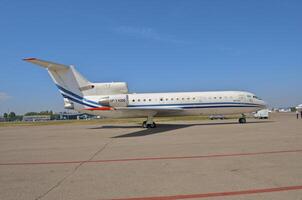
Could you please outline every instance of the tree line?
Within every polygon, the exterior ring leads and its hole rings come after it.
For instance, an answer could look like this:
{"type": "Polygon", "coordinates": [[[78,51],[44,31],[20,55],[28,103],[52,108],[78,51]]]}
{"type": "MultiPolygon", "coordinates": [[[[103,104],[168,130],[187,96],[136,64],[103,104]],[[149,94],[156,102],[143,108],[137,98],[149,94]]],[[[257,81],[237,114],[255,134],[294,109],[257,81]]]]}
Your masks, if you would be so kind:
{"type": "Polygon", "coordinates": [[[54,112],[50,110],[50,111],[33,112],[29,112],[24,114],[25,115],[18,115],[14,112],[5,113],[4,112],[3,117],[5,121],[22,121],[23,117],[23,116],[27,116],[42,115],[49,115],[51,120],[58,119],[59,119],[60,115],[59,114],[55,114],[54,112]]]}
{"type": "Polygon", "coordinates": [[[7,121],[20,121],[24,118],[23,117],[22,115],[16,115],[16,114],[15,112],[12,112],[8,113],[4,113],[3,116],[4,120],[7,121]]]}

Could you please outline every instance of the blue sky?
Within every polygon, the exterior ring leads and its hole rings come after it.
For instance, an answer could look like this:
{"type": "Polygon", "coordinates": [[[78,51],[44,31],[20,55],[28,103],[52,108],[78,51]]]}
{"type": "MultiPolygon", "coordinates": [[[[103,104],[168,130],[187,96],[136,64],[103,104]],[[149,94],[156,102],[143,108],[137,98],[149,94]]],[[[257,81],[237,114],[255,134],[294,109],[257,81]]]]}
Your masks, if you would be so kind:
{"type": "Polygon", "coordinates": [[[302,65],[302,1],[254,0],[241,1],[207,0],[171,1],[167,0],[95,1],[76,1],[54,0],[50,1],[30,0],[24,1],[2,0],[0,4],[0,114],[9,111],[22,112],[48,110],[63,111],[63,100],[45,70],[21,61],[26,57],[34,57],[66,64],[74,64],[81,73],[91,81],[99,82],[114,81],[126,81],[129,85],[129,89],[133,92],[201,91],[214,90],[245,90],[253,92],[267,101],[272,106],[290,106],[302,103],[301,83],[302,65]]]}

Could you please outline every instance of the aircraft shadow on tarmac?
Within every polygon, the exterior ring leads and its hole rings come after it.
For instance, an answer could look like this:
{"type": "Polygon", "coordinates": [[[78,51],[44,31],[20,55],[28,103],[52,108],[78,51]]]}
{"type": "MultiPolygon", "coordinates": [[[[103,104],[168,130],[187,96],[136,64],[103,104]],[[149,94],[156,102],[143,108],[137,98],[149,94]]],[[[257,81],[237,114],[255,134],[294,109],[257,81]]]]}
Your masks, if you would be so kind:
{"type": "MultiPolygon", "coordinates": [[[[173,130],[185,128],[193,126],[209,126],[216,125],[214,126],[221,125],[233,125],[235,124],[242,125],[237,122],[215,122],[213,123],[202,123],[182,124],[158,124],[157,128],[149,129],[145,129],[125,134],[112,137],[113,138],[118,138],[137,137],[144,136],[161,133],[173,130]]],[[[105,126],[90,128],[93,129],[127,129],[140,128],[142,127],[138,125],[136,126],[130,125],[132,126],[120,125],[103,125],[105,126]]],[[[275,121],[255,121],[253,122],[247,122],[247,124],[262,123],[271,123],[275,121]]]]}

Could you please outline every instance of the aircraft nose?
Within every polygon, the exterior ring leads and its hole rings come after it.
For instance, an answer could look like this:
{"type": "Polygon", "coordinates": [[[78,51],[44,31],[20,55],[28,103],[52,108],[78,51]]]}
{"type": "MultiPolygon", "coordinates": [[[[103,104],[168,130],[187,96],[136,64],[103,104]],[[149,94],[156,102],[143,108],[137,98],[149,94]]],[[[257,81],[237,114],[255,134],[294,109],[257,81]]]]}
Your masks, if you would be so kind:
{"type": "Polygon", "coordinates": [[[262,108],[267,108],[268,106],[267,102],[266,102],[262,100],[261,103],[261,105],[264,107],[262,108]]]}

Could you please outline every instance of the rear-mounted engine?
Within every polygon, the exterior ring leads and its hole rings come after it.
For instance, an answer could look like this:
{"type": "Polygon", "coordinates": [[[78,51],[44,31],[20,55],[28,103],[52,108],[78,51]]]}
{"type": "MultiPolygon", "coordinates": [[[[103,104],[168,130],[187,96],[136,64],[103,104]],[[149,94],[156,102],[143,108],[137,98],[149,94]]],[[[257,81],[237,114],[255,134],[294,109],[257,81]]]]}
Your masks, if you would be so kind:
{"type": "Polygon", "coordinates": [[[102,106],[115,107],[127,107],[128,105],[128,95],[112,95],[105,97],[101,98],[99,102],[102,106]]]}

